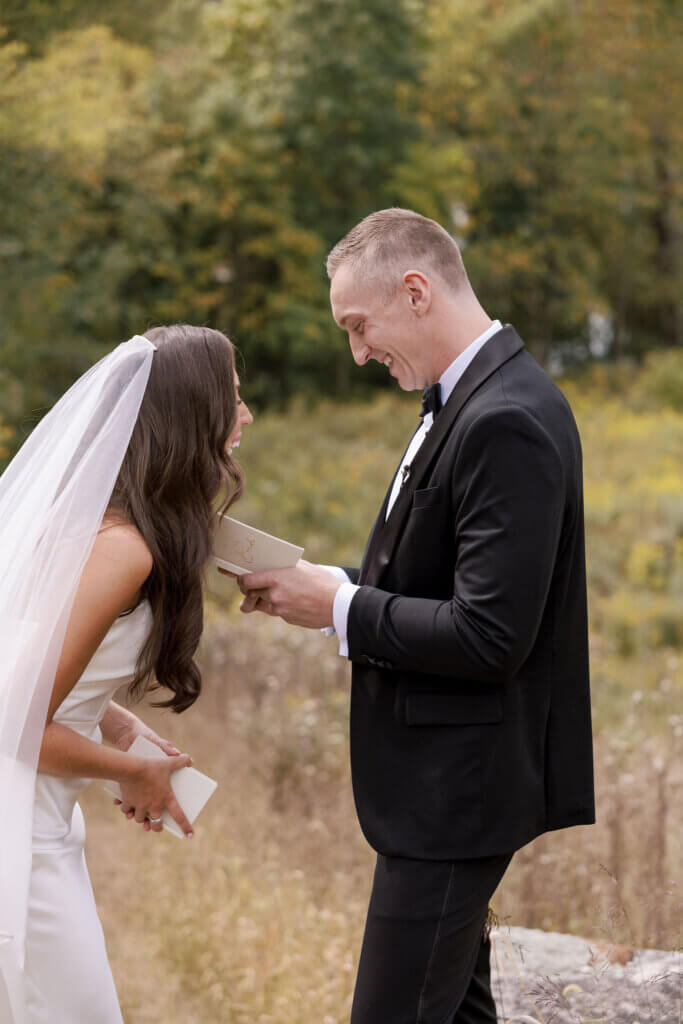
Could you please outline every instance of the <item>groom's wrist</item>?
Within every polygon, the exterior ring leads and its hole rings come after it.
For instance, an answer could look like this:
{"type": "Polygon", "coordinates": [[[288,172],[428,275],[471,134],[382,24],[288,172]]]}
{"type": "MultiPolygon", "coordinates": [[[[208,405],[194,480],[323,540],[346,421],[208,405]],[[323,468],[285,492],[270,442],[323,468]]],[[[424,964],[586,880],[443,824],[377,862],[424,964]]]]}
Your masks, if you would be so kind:
{"type": "Polygon", "coordinates": [[[335,565],[319,564],[319,567],[326,570],[342,583],[346,582],[350,582],[349,576],[343,568],[335,565]]]}
{"type": "MultiPolygon", "coordinates": [[[[318,563],[318,567],[325,570],[337,580],[341,584],[348,583],[349,579],[348,575],[343,568],[338,566],[318,563]]],[[[333,624],[334,620],[334,608],[338,592],[342,588],[338,585],[334,592],[334,595],[330,611],[331,623],[321,627],[321,632],[327,637],[331,637],[335,635],[336,630],[333,624]]]]}
{"type": "Polygon", "coordinates": [[[349,581],[340,585],[336,593],[333,608],[333,618],[334,626],[339,642],[339,655],[348,657],[348,619],[350,606],[359,587],[349,581]]]}

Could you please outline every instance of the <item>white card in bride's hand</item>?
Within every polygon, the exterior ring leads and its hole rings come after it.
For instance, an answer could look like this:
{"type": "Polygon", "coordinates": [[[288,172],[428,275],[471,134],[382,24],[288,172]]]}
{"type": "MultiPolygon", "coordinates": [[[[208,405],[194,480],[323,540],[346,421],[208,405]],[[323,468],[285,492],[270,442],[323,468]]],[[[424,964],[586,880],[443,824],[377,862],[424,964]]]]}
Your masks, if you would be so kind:
{"type": "Polygon", "coordinates": [[[212,561],[217,565],[239,575],[246,573],[292,567],[301,559],[304,549],[224,515],[220,517],[215,531],[212,555],[212,561]]]}
{"type": "MultiPolygon", "coordinates": [[[[171,786],[178,802],[192,825],[217,787],[217,782],[192,767],[184,767],[171,774],[171,786]]],[[[142,736],[138,736],[127,751],[140,757],[169,757],[157,745],[142,736]]],[[[181,828],[168,811],[164,810],[162,815],[164,828],[175,835],[182,838],[184,834],[181,828]]],[[[106,781],[104,789],[117,799],[121,799],[121,790],[119,784],[113,781],[106,781]]]]}

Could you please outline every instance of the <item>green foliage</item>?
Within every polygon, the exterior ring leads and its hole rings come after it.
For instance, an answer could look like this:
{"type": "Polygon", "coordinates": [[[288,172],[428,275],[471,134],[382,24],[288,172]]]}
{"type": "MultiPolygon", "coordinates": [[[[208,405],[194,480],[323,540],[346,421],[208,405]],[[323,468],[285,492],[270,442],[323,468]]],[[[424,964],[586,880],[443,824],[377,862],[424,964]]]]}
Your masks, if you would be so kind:
{"type": "Polygon", "coordinates": [[[643,396],[642,401],[669,407],[680,412],[683,408],[683,362],[679,351],[648,353],[637,379],[637,392],[643,396]]]}
{"type": "MultiPolygon", "coordinates": [[[[0,171],[0,211],[7,226],[0,242],[0,298],[10,311],[0,351],[8,386],[21,393],[20,411],[49,406],[61,390],[105,348],[153,323],[176,321],[211,323],[228,331],[244,351],[254,401],[271,402],[303,390],[349,391],[350,377],[345,342],[330,318],[324,257],[338,236],[379,201],[390,203],[397,194],[389,180],[418,129],[399,101],[418,68],[411,16],[402,4],[380,4],[367,10],[359,3],[290,6],[279,2],[177,0],[140,47],[121,37],[125,3],[98,24],[88,24],[65,4],[47,37],[26,30],[34,55],[16,40],[0,47],[0,127],[8,144],[0,171]],[[55,35],[71,21],[78,27],[55,35]]],[[[4,412],[15,417],[17,402],[4,412]]]]}
{"type": "Polygon", "coordinates": [[[99,4],[94,11],[94,5],[77,0],[4,0],[0,9],[0,23],[4,28],[8,39],[17,40],[26,45],[31,54],[40,54],[53,35],[68,29],[78,29],[90,26],[96,13],[97,23],[110,27],[119,36],[134,41],[152,33],[160,16],[157,0],[119,0],[109,5],[99,4]]]}
{"type": "Polygon", "coordinates": [[[431,34],[425,93],[435,144],[461,140],[471,163],[467,173],[453,183],[457,230],[466,244],[465,258],[475,287],[496,314],[515,323],[542,359],[559,346],[565,361],[587,353],[590,340],[588,310],[606,313],[611,326],[613,354],[640,354],[652,347],[681,343],[680,180],[673,169],[680,163],[683,135],[677,111],[683,99],[683,77],[676,53],[681,41],[681,17],[674,5],[633,0],[592,0],[579,4],[558,0],[529,0],[511,5],[499,0],[479,0],[465,5],[453,0],[430,4],[431,34]]]}
{"type": "MultiPolygon", "coordinates": [[[[251,397],[259,406],[282,402],[299,392],[350,398],[387,383],[372,367],[356,374],[343,337],[330,318],[324,256],[341,235],[370,210],[393,204],[413,207],[444,222],[463,243],[469,274],[488,311],[514,323],[539,359],[566,366],[597,351],[591,317],[602,316],[608,355],[642,357],[651,349],[681,342],[680,179],[673,173],[681,154],[680,16],[673,4],[640,0],[530,0],[512,5],[496,0],[322,0],[174,0],[162,8],[148,0],[88,6],[69,0],[7,0],[0,14],[0,227],[0,413],[20,441],[37,417],[101,352],[151,324],[175,321],[206,323],[227,330],[243,350],[251,397]]],[[[657,387],[662,395],[671,391],[666,372],[657,387]]]]}
{"type": "Polygon", "coordinates": [[[297,221],[320,234],[329,248],[360,219],[375,208],[391,205],[397,198],[391,184],[392,172],[403,156],[406,144],[417,138],[416,105],[410,98],[417,85],[418,53],[415,43],[418,26],[407,5],[390,0],[343,0],[302,0],[293,7],[286,29],[287,51],[284,60],[281,106],[284,172],[292,186],[293,209],[297,221]]]}
{"type": "Polygon", "coordinates": [[[683,358],[681,352],[668,351],[649,354],[644,370],[623,366],[616,374],[603,366],[564,384],[581,429],[585,468],[585,505],[593,627],[612,653],[645,659],[655,651],[678,647],[683,641],[683,476],[680,457],[683,444],[683,358]]]}

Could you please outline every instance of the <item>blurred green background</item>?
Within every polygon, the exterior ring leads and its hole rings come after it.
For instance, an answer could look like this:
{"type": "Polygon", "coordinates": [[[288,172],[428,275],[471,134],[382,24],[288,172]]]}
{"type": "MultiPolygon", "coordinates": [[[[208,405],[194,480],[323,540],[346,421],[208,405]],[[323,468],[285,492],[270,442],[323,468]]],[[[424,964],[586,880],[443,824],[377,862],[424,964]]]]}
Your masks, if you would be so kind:
{"type": "Polygon", "coordinates": [[[227,332],[244,353],[245,393],[259,409],[303,391],[346,398],[388,385],[380,369],[356,370],[329,313],[324,259],[329,248],[367,212],[389,205],[405,205],[440,220],[460,240],[475,289],[490,314],[513,323],[539,360],[556,373],[593,359],[641,358],[651,349],[681,344],[680,176],[683,96],[680,55],[681,9],[673,0],[173,0],[113,0],[108,4],[73,0],[4,0],[0,6],[0,426],[11,451],[69,383],[106,349],[153,324],[179,321],[211,325],[227,332]]]}
{"type": "MultiPolygon", "coordinates": [[[[598,825],[543,837],[517,854],[494,904],[503,921],[639,945],[680,946],[683,692],[683,352],[681,348],[681,5],[665,0],[113,0],[1,0],[0,19],[0,468],[62,391],[102,353],[153,324],[181,321],[224,329],[241,350],[242,393],[258,415],[239,449],[248,487],[236,515],[305,546],[310,559],[357,565],[378,505],[416,419],[416,397],[396,394],[381,367],[356,368],[329,311],[325,253],[362,216],[385,205],[405,205],[439,220],[459,241],[475,289],[489,315],[510,321],[567,394],[580,425],[584,454],[598,825]]],[[[347,1021],[372,861],[355,821],[348,775],[348,665],[330,640],[259,616],[239,617],[233,585],[210,572],[201,660],[206,685],[197,707],[186,717],[143,711],[220,782],[190,849],[167,836],[154,843],[122,823],[96,786],[86,796],[91,869],[126,1022],[309,1024],[313,1004],[326,1024],[347,1021]]]]}

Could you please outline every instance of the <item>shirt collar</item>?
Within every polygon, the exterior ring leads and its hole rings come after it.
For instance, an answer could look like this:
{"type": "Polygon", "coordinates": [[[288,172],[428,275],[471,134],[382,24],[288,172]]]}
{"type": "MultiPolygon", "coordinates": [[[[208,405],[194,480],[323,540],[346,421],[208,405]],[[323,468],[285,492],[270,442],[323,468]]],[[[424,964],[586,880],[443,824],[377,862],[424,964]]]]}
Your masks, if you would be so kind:
{"type": "Polygon", "coordinates": [[[495,320],[486,331],[481,334],[470,343],[446,369],[440,378],[442,404],[445,405],[459,379],[479,351],[488,340],[503,327],[499,320],[495,320]]]}

